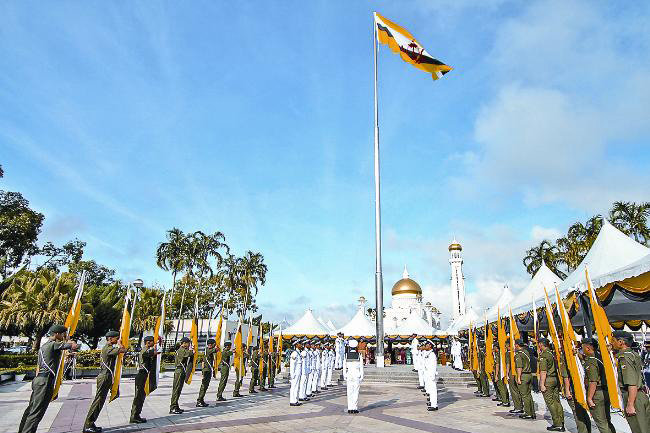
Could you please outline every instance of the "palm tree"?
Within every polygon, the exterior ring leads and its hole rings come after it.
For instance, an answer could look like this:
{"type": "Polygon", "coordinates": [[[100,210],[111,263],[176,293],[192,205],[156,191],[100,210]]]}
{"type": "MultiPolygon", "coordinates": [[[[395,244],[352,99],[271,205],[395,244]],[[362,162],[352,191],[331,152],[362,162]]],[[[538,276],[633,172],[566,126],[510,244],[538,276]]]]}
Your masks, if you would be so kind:
{"type": "Polygon", "coordinates": [[[179,228],[173,228],[167,232],[167,242],[160,243],[156,252],[157,266],[166,271],[171,271],[173,277],[172,290],[172,297],[176,284],[177,274],[183,270],[186,264],[186,256],[184,252],[186,248],[187,237],[179,228]]]}
{"type": "Polygon", "coordinates": [[[528,250],[523,260],[523,263],[527,271],[530,275],[534,275],[544,263],[554,272],[558,275],[564,278],[566,275],[558,269],[559,258],[558,253],[558,248],[549,241],[544,239],[539,245],[528,250]]]}
{"type": "MultiPolygon", "coordinates": [[[[55,323],[63,323],[67,316],[75,295],[76,283],[74,274],[64,273],[59,276],[54,270],[43,269],[35,273],[26,273],[17,277],[3,294],[0,304],[0,327],[7,328],[12,326],[33,337],[33,351],[39,351],[41,340],[50,326],[55,323]]],[[[84,322],[88,320],[88,316],[83,314],[79,322],[84,322]]]]}
{"type": "Polygon", "coordinates": [[[650,202],[638,204],[631,202],[626,202],[616,201],[613,205],[610,215],[610,219],[613,225],[614,225],[626,234],[631,236],[637,241],[647,246],[650,241],[650,229],[648,226],[648,219],[650,216],[650,202]]]}
{"type": "Polygon", "coordinates": [[[253,253],[252,251],[248,251],[244,256],[241,263],[242,273],[242,279],[248,291],[249,290],[254,289],[254,296],[257,296],[259,288],[258,287],[258,283],[264,285],[266,280],[265,279],[268,268],[264,263],[264,258],[262,254],[258,253],[253,253]]]}
{"type": "Polygon", "coordinates": [[[157,320],[161,313],[160,308],[163,295],[161,290],[150,288],[142,288],[139,292],[139,298],[135,305],[135,313],[132,319],[132,326],[134,331],[139,333],[139,338],[138,345],[141,345],[144,332],[148,330],[153,330],[157,320]]]}

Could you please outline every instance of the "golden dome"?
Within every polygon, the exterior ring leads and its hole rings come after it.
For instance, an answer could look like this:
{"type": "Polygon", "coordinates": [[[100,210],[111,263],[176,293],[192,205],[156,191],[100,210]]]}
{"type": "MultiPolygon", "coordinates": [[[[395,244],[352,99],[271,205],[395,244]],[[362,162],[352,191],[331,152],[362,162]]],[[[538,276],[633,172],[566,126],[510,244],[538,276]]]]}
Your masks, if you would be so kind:
{"type": "Polygon", "coordinates": [[[392,288],[392,296],[403,294],[409,294],[422,295],[422,290],[419,284],[413,280],[409,278],[408,273],[405,266],[403,278],[396,282],[392,288]]]}
{"type": "Polygon", "coordinates": [[[457,250],[458,251],[462,251],[462,247],[461,247],[460,243],[457,242],[455,236],[454,239],[450,245],[449,246],[449,251],[457,250]]]}

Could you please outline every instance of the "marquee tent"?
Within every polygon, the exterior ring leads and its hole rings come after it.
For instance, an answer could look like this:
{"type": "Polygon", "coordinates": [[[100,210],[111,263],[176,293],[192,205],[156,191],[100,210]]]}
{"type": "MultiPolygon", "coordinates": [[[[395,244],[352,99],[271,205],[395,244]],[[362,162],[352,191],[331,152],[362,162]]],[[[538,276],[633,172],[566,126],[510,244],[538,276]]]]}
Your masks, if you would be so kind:
{"type": "MultiPolygon", "coordinates": [[[[302,317],[299,319],[292,325],[282,331],[283,336],[287,337],[296,336],[306,336],[310,337],[317,336],[330,336],[330,331],[315,318],[311,309],[307,309],[302,317]]],[[[279,335],[279,331],[275,331],[275,335],[279,335]]]]}
{"type": "Polygon", "coordinates": [[[350,321],[345,325],[333,333],[342,332],[345,337],[370,337],[375,336],[376,332],[375,325],[365,314],[365,310],[362,303],[356,313],[350,321]]]}
{"type": "Polygon", "coordinates": [[[544,286],[551,295],[556,285],[558,286],[562,283],[562,279],[555,274],[543,261],[542,264],[529,283],[520,293],[516,295],[514,299],[510,304],[514,315],[516,314],[532,310],[532,300],[534,296],[537,306],[543,305],[544,301],[544,286]]]}

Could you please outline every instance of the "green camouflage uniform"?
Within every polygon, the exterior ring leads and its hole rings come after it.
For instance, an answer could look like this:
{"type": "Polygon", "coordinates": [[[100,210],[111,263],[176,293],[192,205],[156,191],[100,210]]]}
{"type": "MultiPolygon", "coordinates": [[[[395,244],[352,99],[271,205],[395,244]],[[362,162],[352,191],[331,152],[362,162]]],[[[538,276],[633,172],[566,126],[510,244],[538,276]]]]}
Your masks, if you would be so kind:
{"type": "Polygon", "coordinates": [[[530,357],[526,349],[516,350],[515,357],[515,366],[522,369],[521,378],[521,384],[517,384],[520,395],[522,399],[523,409],[526,415],[534,416],[534,408],[531,389],[532,379],[530,357]]]}
{"type": "Polygon", "coordinates": [[[479,349],[478,353],[479,369],[479,379],[481,387],[480,390],[484,396],[490,396],[490,391],[487,374],[485,370],[486,359],[486,355],[484,349],[479,349]]]}
{"type": "MultiPolygon", "coordinates": [[[[219,366],[220,374],[220,380],[217,395],[218,400],[223,398],[223,392],[226,386],[229,375],[230,365],[230,359],[232,355],[232,351],[228,349],[223,349],[222,352],[221,362],[219,366]]],[[[236,390],[238,390],[236,382],[236,390]]]]}
{"type": "Polygon", "coordinates": [[[539,363],[538,365],[540,373],[544,371],[546,374],[545,384],[546,390],[542,392],[544,400],[552,418],[553,426],[564,426],[564,411],[560,399],[560,385],[558,379],[556,363],[553,352],[550,349],[546,348],[539,354],[539,363]]]}
{"type": "Polygon", "coordinates": [[[495,386],[497,394],[501,403],[505,406],[510,406],[510,398],[507,387],[504,380],[500,378],[501,361],[500,352],[498,349],[494,354],[494,368],[495,386]]]}
{"type": "Polygon", "coordinates": [[[110,391],[113,383],[113,377],[116,360],[120,350],[119,345],[106,344],[101,351],[101,370],[96,380],[96,394],[91,404],[84,425],[84,429],[94,425],[102,409],[109,391],[110,391]]]}
{"type": "Polygon", "coordinates": [[[625,406],[628,402],[628,386],[637,386],[637,395],[634,404],[636,415],[626,417],[632,433],[650,433],[650,404],[647,396],[643,389],[642,372],[642,364],[640,356],[631,349],[626,349],[618,352],[616,356],[618,363],[618,379],[625,406]]]}
{"type": "Polygon", "coordinates": [[[154,371],[156,367],[156,351],[155,347],[149,348],[151,349],[143,348],[138,355],[139,368],[135,378],[135,395],[133,399],[130,422],[140,418],[141,411],[146,397],[145,389],[145,385],[150,373],[154,371]]]}
{"type": "Polygon", "coordinates": [[[601,433],[615,433],[615,429],[611,422],[610,408],[611,408],[604,368],[602,361],[592,356],[586,358],[584,363],[585,377],[585,389],[588,397],[589,390],[589,386],[592,382],[596,384],[596,390],[592,399],[595,406],[589,410],[594,421],[601,433]]]}
{"type": "Polygon", "coordinates": [[[516,380],[516,376],[512,372],[510,353],[511,353],[509,349],[506,352],[506,366],[508,375],[509,383],[510,394],[513,402],[514,410],[519,411],[523,410],[523,404],[519,390],[516,380]]]}
{"type": "Polygon", "coordinates": [[[259,361],[260,357],[258,351],[254,351],[250,357],[250,362],[251,374],[252,374],[249,386],[249,392],[254,392],[257,384],[259,380],[259,361]]]}
{"type": "Polygon", "coordinates": [[[577,427],[578,433],[591,433],[591,421],[588,413],[582,405],[576,403],[573,382],[566,365],[566,361],[563,352],[559,367],[559,371],[561,378],[569,378],[570,390],[572,398],[567,400],[568,403],[572,410],[577,427]]]}
{"type": "Polygon", "coordinates": [[[269,353],[268,358],[268,373],[269,387],[272,388],[274,387],[274,383],[276,371],[276,353],[269,353]]]}
{"type": "Polygon", "coordinates": [[[175,367],[172,393],[171,395],[170,410],[179,409],[178,402],[188,374],[191,370],[190,366],[193,362],[193,358],[194,354],[191,350],[180,347],[176,350],[175,361],[175,367]]]}
{"type": "Polygon", "coordinates": [[[204,398],[212,378],[214,375],[216,378],[216,373],[213,368],[216,349],[215,347],[211,348],[206,347],[202,364],[202,380],[197,402],[201,403],[205,403],[204,398]]]}
{"type": "Polygon", "coordinates": [[[264,350],[259,359],[264,361],[263,362],[262,368],[260,372],[261,374],[259,375],[260,379],[260,390],[266,390],[266,386],[265,388],[267,378],[268,366],[268,355],[266,351],[267,350],[264,350]]]}
{"type": "Polygon", "coordinates": [[[42,345],[39,351],[38,360],[38,364],[39,368],[38,373],[32,381],[32,392],[29,403],[22,417],[18,432],[21,433],[35,433],[39,424],[45,413],[52,398],[53,394],[57,371],[63,351],[72,348],[71,344],[56,341],[51,339],[42,345]]]}

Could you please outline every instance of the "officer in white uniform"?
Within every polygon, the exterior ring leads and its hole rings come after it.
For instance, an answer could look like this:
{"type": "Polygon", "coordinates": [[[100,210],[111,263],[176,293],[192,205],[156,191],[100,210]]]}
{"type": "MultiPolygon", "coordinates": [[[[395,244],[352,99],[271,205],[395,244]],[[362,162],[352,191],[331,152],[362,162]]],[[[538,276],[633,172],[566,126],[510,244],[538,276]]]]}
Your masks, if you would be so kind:
{"type": "Polygon", "coordinates": [[[321,372],[319,384],[319,390],[323,390],[327,389],[327,374],[329,362],[329,352],[327,346],[327,344],[323,344],[321,354],[321,372]]]}
{"type": "Polygon", "coordinates": [[[334,347],[331,343],[328,348],[328,369],[326,383],[327,387],[332,386],[333,386],[332,378],[333,374],[333,371],[335,367],[335,361],[336,357],[334,349],[334,347]]]}
{"type": "Polygon", "coordinates": [[[413,338],[411,344],[411,355],[413,366],[413,371],[417,371],[416,359],[416,355],[418,351],[418,345],[419,343],[415,333],[414,335],[413,333],[413,338]]]}
{"type": "Polygon", "coordinates": [[[462,355],[461,342],[457,339],[455,339],[452,345],[453,367],[454,369],[459,370],[463,370],[462,355]]]}
{"type": "Polygon", "coordinates": [[[347,393],[348,413],[359,413],[358,408],[358,398],[360,386],[364,376],[363,363],[357,350],[358,342],[355,340],[349,340],[348,349],[343,361],[343,372],[347,387],[347,393]]]}
{"type": "Polygon", "coordinates": [[[307,393],[307,387],[311,368],[308,348],[309,344],[309,340],[305,340],[301,352],[301,373],[300,380],[299,397],[299,401],[309,401],[307,393]]]}
{"type": "Polygon", "coordinates": [[[428,339],[426,344],[427,350],[424,361],[425,379],[425,386],[428,397],[428,411],[438,411],[437,390],[437,356],[433,347],[433,342],[428,339]]]}
{"type": "Polygon", "coordinates": [[[339,332],[335,341],[335,356],[336,354],[335,363],[335,367],[337,370],[341,370],[343,365],[343,361],[345,354],[345,341],[343,337],[345,335],[341,332],[339,332]]]}
{"type": "Polygon", "coordinates": [[[299,393],[302,370],[302,358],[301,354],[302,346],[302,342],[298,341],[294,346],[294,350],[290,353],[290,406],[298,406],[302,404],[299,401],[299,393]]]}
{"type": "Polygon", "coordinates": [[[320,393],[318,387],[320,379],[320,376],[322,372],[322,356],[320,348],[320,345],[317,341],[314,347],[313,367],[312,389],[312,393],[320,393]]]}

